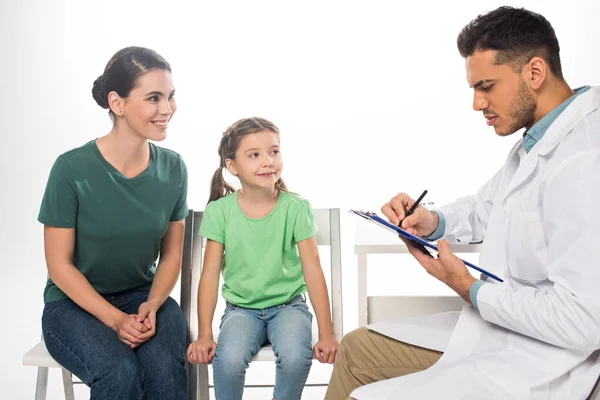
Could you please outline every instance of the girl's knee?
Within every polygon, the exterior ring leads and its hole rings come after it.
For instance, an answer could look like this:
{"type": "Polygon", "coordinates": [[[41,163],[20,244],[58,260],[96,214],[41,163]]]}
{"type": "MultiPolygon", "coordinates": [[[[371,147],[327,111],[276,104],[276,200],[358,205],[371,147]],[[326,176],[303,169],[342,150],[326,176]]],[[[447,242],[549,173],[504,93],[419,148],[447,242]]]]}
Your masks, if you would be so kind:
{"type": "Polygon", "coordinates": [[[285,349],[278,353],[277,360],[278,365],[285,370],[292,371],[299,371],[304,370],[312,365],[312,349],[308,348],[305,348],[301,346],[297,346],[297,347],[285,349]]]}
{"type": "Polygon", "coordinates": [[[228,345],[226,346],[219,346],[218,343],[213,364],[213,368],[221,370],[224,373],[236,374],[247,369],[252,358],[251,351],[243,346],[228,345]]]}

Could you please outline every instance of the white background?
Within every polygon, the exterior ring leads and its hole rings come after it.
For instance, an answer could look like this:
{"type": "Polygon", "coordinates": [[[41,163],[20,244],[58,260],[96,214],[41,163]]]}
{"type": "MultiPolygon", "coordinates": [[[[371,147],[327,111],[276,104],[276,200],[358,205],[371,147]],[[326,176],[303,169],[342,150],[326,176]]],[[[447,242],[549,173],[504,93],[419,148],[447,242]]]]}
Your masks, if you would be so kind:
{"type": "MultiPolygon", "coordinates": [[[[405,2],[386,1],[260,1],[244,2],[112,1],[2,1],[0,8],[0,256],[0,293],[2,297],[0,399],[33,399],[36,368],[20,366],[23,354],[39,340],[45,270],[41,225],[36,220],[49,169],[58,155],[110,131],[108,114],[94,103],[90,87],[114,52],[125,46],[138,45],[153,48],[171,62],[179,107],[164,145],[181,153],[189,168],[189,207],[202,210],[208,197],[209,180],[218,164],[216,149],[222,132],[238,118],[257,115],[271,120],[279,126],[285,163],[284,177],[290,189],[311,200],[313,206],[342,208],[345,333],[357,326],[355,257],[352,249],[357,219],[346,212],[349,207],[375,210],[400,190],[417,197],[424,188],[430,190],[426,199],[439,205],[476,190],[502,163],[516,136],[501,139],[485,126],[482,115],[471,110],[472,96],[465,79],[464,63],[456,49],[456,35],[473,17],[503,4],[493,0],[405,2]]],[[[553,25],[561,44],[564,75],[571,87],[600,83],[599,36],[600,1],[573,0],[566,2],[524,1],[512,5],[524,6],[545,15],[553,25]]],[[[446,294],[446,289],[412,266],[399,267],[403,259],[382,256],[369,282],[370,294],[446,294]]],[[[49,399],[63,399],[58,371],[50,373],[49,399]]],[[[270,390],[253,390],[246,398],[270,399],[270,390]]],[[[316,368],[310,379],[328,381],[328,370],[316,368]]],[[[306,389],[304,399],[322,398],[321,389],[306,389]]],[[[78,398],[86,398],[86,388],[77,389],[78,398]]]]}

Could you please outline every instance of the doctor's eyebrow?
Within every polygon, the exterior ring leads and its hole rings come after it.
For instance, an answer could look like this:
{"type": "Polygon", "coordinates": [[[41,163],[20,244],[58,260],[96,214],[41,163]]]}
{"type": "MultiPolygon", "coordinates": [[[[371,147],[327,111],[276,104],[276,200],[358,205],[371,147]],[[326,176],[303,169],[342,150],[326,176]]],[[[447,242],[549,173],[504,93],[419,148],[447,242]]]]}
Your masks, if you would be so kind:
{"type": "Polygon", "coordinates": [[[486,80],[481,80],[474,84],[471,88],[476,89],[480,88],[483,85],[487,83],[490,83],[496,81],[493,79],[488,79],[486,80]]]}

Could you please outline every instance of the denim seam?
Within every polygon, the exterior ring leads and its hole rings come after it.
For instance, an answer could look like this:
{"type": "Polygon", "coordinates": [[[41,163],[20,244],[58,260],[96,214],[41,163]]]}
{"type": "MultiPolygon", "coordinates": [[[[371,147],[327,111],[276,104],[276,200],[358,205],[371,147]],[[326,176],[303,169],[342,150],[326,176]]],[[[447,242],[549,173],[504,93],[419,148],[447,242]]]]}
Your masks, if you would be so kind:
{"type": "MultiPolygon", "coordinates": [[[[258,339],[260,338],[262,332],[265,328],[265,324],[263,320],[261,318],[261,327],[257,333],[255,339],[254,345],[254,349],[257,349],[257,347],[259,352],[260,350],[259,343],[258,339]]],[[[255,355],[259,353],[257,351],[257,353],[255,355]]]]}
{"type": "Polygon", "coordinates": [[[64,343],[42,322],[42,326],[45,331],[55,340],[66,349],[67,352],[81,363],[81,364],[85,369],[88,376],[88,379],[91,379],[91,374],[89,368],[86,363],[85,363],[64,343]]]}

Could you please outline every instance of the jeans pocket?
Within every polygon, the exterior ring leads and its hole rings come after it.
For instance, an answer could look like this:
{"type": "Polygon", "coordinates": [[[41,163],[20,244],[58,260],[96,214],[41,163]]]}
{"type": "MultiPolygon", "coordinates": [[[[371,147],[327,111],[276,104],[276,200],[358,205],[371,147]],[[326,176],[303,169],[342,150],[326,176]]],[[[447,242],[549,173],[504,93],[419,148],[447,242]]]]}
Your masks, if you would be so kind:
{"type": "Polygon", "coordinates": [[[296,296],[292,299],[286,303],[284,303],[283,307],[290,308],[298,310],[308,318],[312,321],[313,316],[308,307],[306,302],[306,298],[304,294],[301,294],[296,296]]]}
{"type": "Polygon", "coordinates": [[[297,295],[284,304],[284,306],[292,306],[298,304],[305,304],[306,306],[306,297],[304,293],[300,293],[302,294],[297,295]]]}
{"type": "Polygon", "coordinates": [[[222,316],[221,319],[219,327],[221,329],[224,322],[230,313],[237,311],[240,308],[226,301],[226,306],[222,316]]]}

